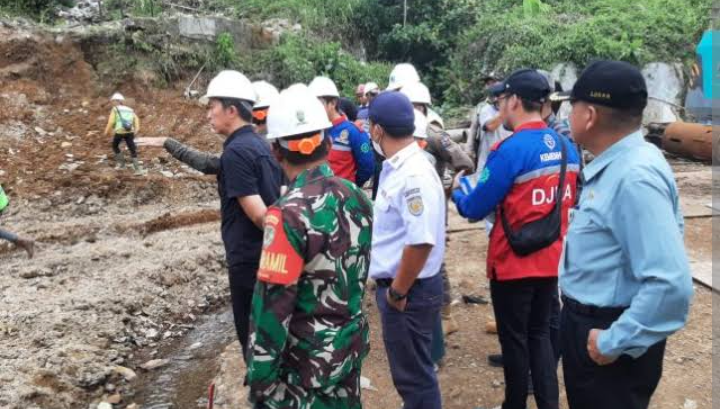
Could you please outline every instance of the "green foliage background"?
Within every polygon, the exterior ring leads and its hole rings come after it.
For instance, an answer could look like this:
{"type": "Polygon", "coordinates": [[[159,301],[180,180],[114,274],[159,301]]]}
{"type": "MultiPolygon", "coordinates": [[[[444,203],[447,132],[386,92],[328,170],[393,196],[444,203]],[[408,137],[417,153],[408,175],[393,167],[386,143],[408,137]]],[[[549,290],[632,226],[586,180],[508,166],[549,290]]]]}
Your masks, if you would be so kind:
{"type": "MultiPolygon", "coordinates": [[[[436,99],[450,106],[474,103],[482,97],[481,76],[493,71],[504,74],[521,67],[549,68],[559,62],[571,62],[582,68],[593,59],[606,58],[623,60],[640,65],[652,61],[681,62],[689,64],[693,59],[695,46],[703,31],[710,27],[710,0],[408,0],[406,22],[403,26],[403,1],[399,0],[218,0],[174,0],[177,4],[201,5],[204,12],[222,14],[259,22],[272,18],[285,18],[302,25],[302,33],[286,35],[277,47],[242,55],[231,54],[232,39],[220,37],[212,55],[206,56],[210,69],[235,67],[271,79],[281,87],[297,81],[309,81],[314,75],[325,74],[336,80],[344,92],[350,95],[355,84],[372,80],[383,84],[392,65],[398,62],[411,62],[417,66],[436,99]]],[[[125,15],[156,15],[165,7],[161,0],[103,0],[110,19],[125,15]]],[[[20,12],[35,16],[48,16],[48,10],[73,0],[0,0],[0,10],[20,12]]]]}

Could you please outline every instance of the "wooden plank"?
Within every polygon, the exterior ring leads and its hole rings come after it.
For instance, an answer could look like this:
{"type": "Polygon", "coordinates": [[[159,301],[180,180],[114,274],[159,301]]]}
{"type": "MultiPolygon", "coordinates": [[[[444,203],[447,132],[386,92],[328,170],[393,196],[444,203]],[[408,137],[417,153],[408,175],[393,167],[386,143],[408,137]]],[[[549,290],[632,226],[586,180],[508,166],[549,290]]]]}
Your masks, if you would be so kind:
{"type": "Polygon", "coordinates": [[[716,291],[720,291],[720,282],[718,282],[719,286],[713,286],[713,277],[712,260],[706,261],[691,261],[691,268],[693,279],[702,284],[716,291]]]}

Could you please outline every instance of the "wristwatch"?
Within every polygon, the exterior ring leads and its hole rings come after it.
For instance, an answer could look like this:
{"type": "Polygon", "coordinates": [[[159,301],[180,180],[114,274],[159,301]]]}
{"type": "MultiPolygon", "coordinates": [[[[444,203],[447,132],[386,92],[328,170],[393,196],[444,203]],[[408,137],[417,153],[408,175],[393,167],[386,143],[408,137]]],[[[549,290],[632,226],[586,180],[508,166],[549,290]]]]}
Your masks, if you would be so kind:
{"type": "Polygon", "coordinates": [[[396,302],[401,301],[407,298],[407,294],[402,294],[398,292],[391,286],[389,286],[388,289],[388,294],[390,298],[391,299],[396,302]]]}

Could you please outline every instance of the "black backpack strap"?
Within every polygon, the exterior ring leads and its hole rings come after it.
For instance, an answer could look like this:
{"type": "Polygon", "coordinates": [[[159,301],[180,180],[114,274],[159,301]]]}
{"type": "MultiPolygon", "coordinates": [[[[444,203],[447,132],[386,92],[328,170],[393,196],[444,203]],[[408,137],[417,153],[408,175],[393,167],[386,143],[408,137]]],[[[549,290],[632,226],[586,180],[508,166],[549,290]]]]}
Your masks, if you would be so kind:
{"type": "MultiPolygon", "coordinates": [[[[545,218],[554,213],[559,214],[562,207],[562,199],[564,196],[564,187],[568,161],[567,154],[567,148],[563,136],[558,134],[558,138],[561,146],[561,166],[557,192],[555,196],[556,203],[555,206],[548,215],[544,216],[545,218]]],[[[515,235],[510,224],[505,215],[504,208],[504,199],[503,202],[500,206],[500,213],[502,225],[506,236],[509,237],[515,235]]]]}

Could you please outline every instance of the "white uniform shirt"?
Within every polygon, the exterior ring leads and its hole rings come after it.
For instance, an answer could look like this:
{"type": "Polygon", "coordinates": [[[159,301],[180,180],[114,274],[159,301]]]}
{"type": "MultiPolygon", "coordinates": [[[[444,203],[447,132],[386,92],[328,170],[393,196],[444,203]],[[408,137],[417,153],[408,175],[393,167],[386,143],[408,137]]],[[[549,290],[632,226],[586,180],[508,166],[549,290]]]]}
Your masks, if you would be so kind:
{"type": "Polygon", "coordinates": [[[487,132],[483,130],[484,126],[493,119],[496,118],[499,112],[492,104],[487,104],[480,110],[478,124],[481,136],[479,142],[477,168],[478,172],[482,171],[492,148],[496,143],[503,140],[513,134],[511,132],[505,129],[503,125],[500,125],[494,132],[487,132]]]}
{"type": "Polygon", "coordinates": [[[371,259],[369,274],[372,279],[394,278],[397,273],[404,248],[409,245],[429,244],[434,246],[418,278],[422,279],[434,276],[439,273],[445,250],[445,234],[446,202],[443,187],[435,169],[425,157],[422,150],[416,143],[412,143],[392,157],[384,161],[379,181],[378,193],[374,206],[374,216],[371,259]]]}

